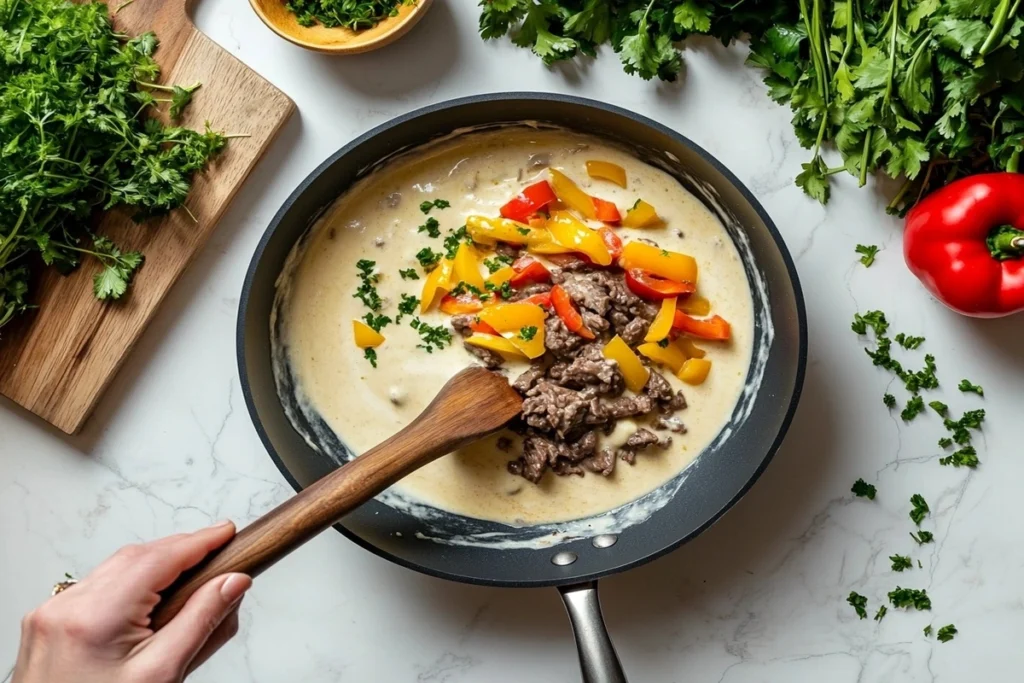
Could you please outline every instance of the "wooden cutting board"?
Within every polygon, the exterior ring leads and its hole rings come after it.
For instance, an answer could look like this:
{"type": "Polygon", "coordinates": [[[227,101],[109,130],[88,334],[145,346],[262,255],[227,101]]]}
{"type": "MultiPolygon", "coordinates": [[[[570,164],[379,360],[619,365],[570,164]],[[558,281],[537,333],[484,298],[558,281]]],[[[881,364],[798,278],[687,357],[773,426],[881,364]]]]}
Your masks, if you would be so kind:
{"type": "Polygon", "coordinates": [[[232,140],[202,176],[197,176],[186,204],[198,222],[179,209],[168,216],[136,225],[127,213],[112,212],[104,216],[98,231],[124,247],[141,250],[146,259],[127,294],[119,302],[101,303],[92,296],[92,277],[100,266],[89,258],[73,273],[65,278],[49,268],[33,286],[31,300],[40,306],[4,328],[0,342],[0,392],[68,434],[79,430],[172,286],[210,236],[222,214],[261,155],[295,107],[290,99],[195,28],[188,16],[188,0],[136,0],[116,13],[115,24],[120,31],[133,35],[153,30],[161,41],[156,57],[162,67],[163,82],[183,84],[202,82],[181,124],[200,129],[208,119],[215,129],[229,133],[245,133],[251,137],[232,140]]]}

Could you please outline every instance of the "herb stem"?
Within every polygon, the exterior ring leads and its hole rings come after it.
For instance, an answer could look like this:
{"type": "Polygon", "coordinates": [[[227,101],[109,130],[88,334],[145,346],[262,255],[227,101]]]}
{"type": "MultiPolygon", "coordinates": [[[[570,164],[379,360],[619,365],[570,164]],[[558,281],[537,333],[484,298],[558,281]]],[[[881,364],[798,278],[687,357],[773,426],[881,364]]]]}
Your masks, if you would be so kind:
{"type": "Polygon", "coordinates": [[[862,158],[860,166],[859,187],[863,187],[866,183],[873,132],[873,128],[868,128],[865,134],[863,146],[862,158]]]}
{"type": "Polygon", "coordinates": [[[983,58],[1001,41],[1007,20],[1019,8],[1020,0],[1014,4],[1011,12],[1010,0],[1001,0],[996,9],[993,19],[993,25],[987,37],[978,52],[978,57],[983,58]]]}

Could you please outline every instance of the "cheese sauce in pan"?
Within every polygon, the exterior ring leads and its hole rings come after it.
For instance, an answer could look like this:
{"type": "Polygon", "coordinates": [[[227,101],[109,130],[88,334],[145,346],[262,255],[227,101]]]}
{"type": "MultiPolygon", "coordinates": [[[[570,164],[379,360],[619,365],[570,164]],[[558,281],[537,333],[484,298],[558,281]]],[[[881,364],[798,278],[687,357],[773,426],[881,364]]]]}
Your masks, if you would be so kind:
{"type": "MultiPolygon", "coordinates": [[[[753,340],[752,302],[741,260],[725,229],[708,209],[668,174],[644,163],[619,148],[563,131],[539,131],[523,127],[463,135],[403,156],[362,180],[331,207],[304,243],[278,313],[282,316],[281,335],[301,401],[315,410],[354,452],[362,453],[404,427],[418,415],[450,377],[475,361],[454,331],[452,346],[429,353],[416,346],[421,341],[408,316],[381,329],[387,341],[377,349],[379,367],[373,368],[353,342],[352,321],[370,310],[354,295],[360,283],[356,261],[373,260],[381,277],[376,287],[384,303],[379,313],[395,318],[402,293],[418,296],[425,276],[414,255],[425,246],[443,252],[442,239],[473,213],[497,217],[500,206],[526,185],[548,177],[547,166],[560,169],[591,194],[616,203],[623,213],[640,197],[654,206],[665,224],[644,230],[616,229],[624,241],[641,237],[654,240],[663,248],[693,255],[700,266],[698,293],[712,301],[712,311],[732,323],[731,342],[698,342],[714,365],[705,384],[686,386],[665,369],[663,375],[685,394],[690,406],[676,415],[687,425],[687,434],[672,434],[672,446],[666,450],[650,449],[637,455],[635,466],[619,461],[613,474],[558,477],[548,472],[537,486],[507,471],[506,463],[520,454],[519,439],[506,430],[440,459],[396,484],[396,490],[423,503],[467,516],[520,525],[579,519],[618,507],[660,486],[687,466],[716,435],[733,410],[746,379],[753,340]],[[627,188],[587,177],[586,160],[612,161],[627,169],[627,188]],[[417,228],[426,222],[419,203],[435,199],[449,200],[451,207],[429,212],[440,223],[441,237],[431,238],[417,228]],[[514,439],[508,454],[495,447],[500,436],[514,439]],[[402,280],[398,270],[415,268],[420,280],[402,280]]],[[[623,419],[601,445],[621,444],[638,425],[623,419]]],[[[449,317],[435,308],[420,318],[432,325],[447,325],[449,317]]],[[[527,365],[506,363],[507,372],[512,379],[527,365]]]]}

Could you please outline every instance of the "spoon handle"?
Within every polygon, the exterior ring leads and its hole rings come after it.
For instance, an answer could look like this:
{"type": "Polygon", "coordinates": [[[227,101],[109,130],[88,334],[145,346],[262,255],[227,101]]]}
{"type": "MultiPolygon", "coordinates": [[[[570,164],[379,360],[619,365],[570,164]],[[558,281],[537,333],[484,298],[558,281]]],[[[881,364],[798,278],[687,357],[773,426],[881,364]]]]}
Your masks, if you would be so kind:
{"type": "Polygon", "coordinates": [[[209,580],[225,573],[240,572],[255,577],[351,511],[411,472],[441,456],[497,430],[516,414],[521,400],[504,379],[500,380],[509,393],[491,397],[485,410],[480,404],[481,390],[470,381],[462,383],[468,391],[459,391],[460,381],[469,371],[465,371],[451,380],[422,414],[404,429],[379,445],[324,477],[243,529],[221,549],[184,574],[164,592],[152,615],[151,628],[158,630],[177,614],[191,595],[209,580]]]}

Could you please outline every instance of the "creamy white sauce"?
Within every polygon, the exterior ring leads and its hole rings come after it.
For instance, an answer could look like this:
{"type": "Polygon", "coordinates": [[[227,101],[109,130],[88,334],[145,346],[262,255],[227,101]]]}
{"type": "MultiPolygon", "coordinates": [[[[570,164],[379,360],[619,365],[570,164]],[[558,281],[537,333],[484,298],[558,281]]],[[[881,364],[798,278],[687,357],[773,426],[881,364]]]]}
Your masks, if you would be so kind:
{"type": "MultiPolygon", "coordinates": [[[[546,169],[530,162],[546,159],[594,195],[615,202],[623,211],[641,197],[656,207],[664,226],[645,230],[618,230],[623,239],[648,238],[664,248],[693,255],[700,265],[699,293],[712,301],[713,311],[733,323],[733,339],[728,344],[701,342],[714,366],[706,383],[693,388],[664,373],[676,388],[682,388],[691,405],[677,415],[688,427],[687,435],[674,434],[671,448],[640,453],[634,466],[619,461],[613,476],[557,477],[548,473],[538,486],[507,472],[506,463],[517,451],[519,440],[509,432],[499,433],[428,465],[396,485],[383,499],[423,515],[431,508],[521,526],[581,519],[621,507],[622,513],[606,517],[608,528],[646,513],[620,506],[638,499],[664,498],[674,491],[654,491],[680,473],[723,429],[747,383],[754,337],[753,307],[746,272],[733,241],[715,216],[666,172],[645,164],[621,149],[563,131],[516,128],[457,136],[402,157],[369,175],[338,200],[294,251],[279,284],[279,338],[302,412],[317,415],[354,453],[362,453],[410,423],[451,375],[475,361],[456,337],[453,346],[430,354],[416,347],[420,339],[405,319],[382,329],[387,341],[377,349],[380,367],[373,369],[352,342],[351,320],[368,312],[362,302],[352,296],[359,284],[356,260],[375,260],[380,277],[377,288],[385,303],[381,312],[394,318],[402,293],[418,296],[424,279],[414,255],[425,246],[441,252],[444,234],[462,225],[469,214],[497,215],[499,207],[523,186],[547,176],[546,169]],[[627,168],[628,186],[624,188],[586,176],[585,161],[592,159],[611,161],[627,168]],[[440,222],[442,238],[432,239],[416,230],[427,219],[419,208],[420,201],[439,198],[451,201],[451,207],[429,213],[440,222]],[[499,451],[494,444],[501,435],[514,439],[512,455],[499,451]],[[397,271],[415,267],[421,280],[403,281],[397,271]]],[[[622,421],[609,441],[620,442],[632,433],[632,421],[622,421]]],[[[434,310],[420,317],[431,325],[445,324],[449,317],[434,310]]],[[[588,528],[600,534],[602,524],[590,522],[588,528]]],[[[509,365],[510,377],[526,367],[509,365]]]]}

